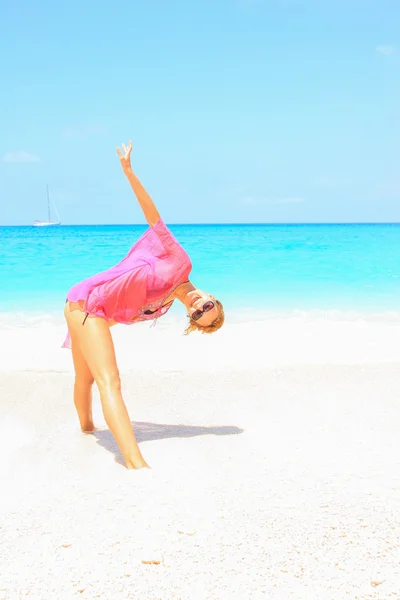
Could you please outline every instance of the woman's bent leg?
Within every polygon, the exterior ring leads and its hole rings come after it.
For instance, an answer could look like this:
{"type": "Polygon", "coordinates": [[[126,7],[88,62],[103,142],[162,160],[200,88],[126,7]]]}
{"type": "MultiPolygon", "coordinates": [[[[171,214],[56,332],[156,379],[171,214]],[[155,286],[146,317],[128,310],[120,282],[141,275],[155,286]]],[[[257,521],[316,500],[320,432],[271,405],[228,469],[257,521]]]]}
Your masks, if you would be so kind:
{"type": "Polygon", "coordinates": [[[109,327],[104,319],[95,317],[88,318],[83,326],[80,311],[66,312],[68,325],[72,340],[72,344],[78,344],[83,357],[99,389],[103,411],[107,424],[117,443],[124,458],[128,469],[136,469],[148,466],[143,457],[138,446],[121,392],[121,384],[115,355],[114,346],[109,327]]]}

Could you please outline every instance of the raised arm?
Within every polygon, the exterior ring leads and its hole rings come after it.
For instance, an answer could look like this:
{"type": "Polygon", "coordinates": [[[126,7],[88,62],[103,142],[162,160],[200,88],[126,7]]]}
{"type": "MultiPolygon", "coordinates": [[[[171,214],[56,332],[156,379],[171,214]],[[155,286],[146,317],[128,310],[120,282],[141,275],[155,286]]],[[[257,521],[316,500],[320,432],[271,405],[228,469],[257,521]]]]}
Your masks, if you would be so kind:
{"type": "Polygon", "coordinates": [[[150,226],[154,225],[160,220],[160,216],[156,207],[150,196],[144,188],[141,183],[132,170],[131,166],[130,157],[132,149],[132,141],[127,148],[123,143],[122,146],[122,151],[117,147],[117,153],[120,159],[121,165],[126,176],[143,211],[146,220],[150,226]]]}

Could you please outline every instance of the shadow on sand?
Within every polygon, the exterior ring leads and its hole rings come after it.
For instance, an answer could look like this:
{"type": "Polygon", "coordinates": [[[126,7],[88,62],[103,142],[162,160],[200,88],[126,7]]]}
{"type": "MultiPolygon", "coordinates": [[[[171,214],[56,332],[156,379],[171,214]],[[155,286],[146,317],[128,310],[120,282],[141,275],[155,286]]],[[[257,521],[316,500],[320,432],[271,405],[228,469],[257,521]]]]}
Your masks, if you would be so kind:
{"type": "MultiPolygon", "coordinates": [[[[188,438],[203,435],[236,435],[241,433],[245,430],[235,426],[217,426],[213,427],[184,425],[173,425],[144,422],[132,422],[132,424],[138,443],[165,439],[170,438],[188,438]]],[[[110,431],[107,429],[93,432],[98,444],[114,455],[117,462],[121,464],[125,464],[117,445],[110,431]]]]}

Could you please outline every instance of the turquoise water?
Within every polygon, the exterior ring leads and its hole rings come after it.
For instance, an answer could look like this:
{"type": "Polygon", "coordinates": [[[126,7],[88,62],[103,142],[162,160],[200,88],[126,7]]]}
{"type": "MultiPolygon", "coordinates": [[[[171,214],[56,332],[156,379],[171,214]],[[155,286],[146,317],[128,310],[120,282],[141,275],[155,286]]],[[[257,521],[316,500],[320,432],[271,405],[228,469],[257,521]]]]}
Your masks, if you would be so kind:
{"type": "MultiPolygon", "coordinates": [[[[298,310],[349,310],[361,312],[398,311],[400,295],[400,224],[353,225],[170,225],[171,229],[191,257],[193,264],[192,280],[194,284],[220,298],[230,311],[245,309],[272,311],[298,310]]],[[[63,226],[56,228],[0,227],[0,312],[17,311],[47,311],[62,310],[66,292],[75,283],[118,262],[147,227],[134,225],[130,226],[63,226]]]]}

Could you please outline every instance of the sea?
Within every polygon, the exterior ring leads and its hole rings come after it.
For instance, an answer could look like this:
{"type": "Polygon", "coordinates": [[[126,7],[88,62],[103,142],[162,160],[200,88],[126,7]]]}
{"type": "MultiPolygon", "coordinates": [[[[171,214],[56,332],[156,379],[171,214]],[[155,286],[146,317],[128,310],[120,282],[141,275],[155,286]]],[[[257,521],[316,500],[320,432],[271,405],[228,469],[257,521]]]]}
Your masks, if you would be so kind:
{"type": "MultiPolygon", "coordinates": [[[[400,224],[279,224],[171,225],[170,229],[191,257],[193,268],[191,280],[198,287],[217,297],[225,306],[227,317],[233,321],[267,316],[309,312],[328,315],[344,314],[353,316],[398,315],[400,299],[400,224]]],[[[147,228],[143,225],[31,227],[0,227],[0,314],[11,319],[16,312],[20,319],[33,314],[61,314],[68,289],[76,283],[117,263],[147,228]]]]}

